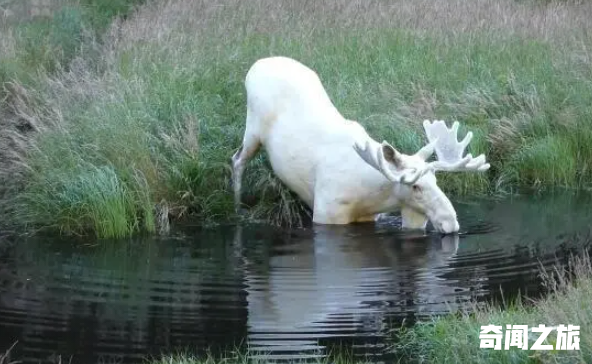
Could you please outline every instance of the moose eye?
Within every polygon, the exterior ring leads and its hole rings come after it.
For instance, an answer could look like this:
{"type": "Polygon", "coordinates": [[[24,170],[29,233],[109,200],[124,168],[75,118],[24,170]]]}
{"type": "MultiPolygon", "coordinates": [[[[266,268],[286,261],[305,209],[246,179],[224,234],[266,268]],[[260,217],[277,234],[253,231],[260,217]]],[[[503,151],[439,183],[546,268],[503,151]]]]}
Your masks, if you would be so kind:
{"type": "Polygon", "coordinates": [[[413,185],[413,187],[412,187],[414,192],[419,192],[421,191],[421,187],[418,185],[413,185]]]}

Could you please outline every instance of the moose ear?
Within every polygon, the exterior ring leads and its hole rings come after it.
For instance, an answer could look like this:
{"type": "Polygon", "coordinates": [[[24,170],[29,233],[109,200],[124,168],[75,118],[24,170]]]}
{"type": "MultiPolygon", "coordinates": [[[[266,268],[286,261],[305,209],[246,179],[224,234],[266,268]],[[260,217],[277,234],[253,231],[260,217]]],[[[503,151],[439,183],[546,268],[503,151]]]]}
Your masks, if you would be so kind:
{"type": "Polygon", "coordinates": [[[389,163],[393,165],[398,169],[402,169],[403,165],[401,157],[399,152],[392,146],[387,142],[383,140],[381,147],[382,154],[385,160],[389,163]]]}
{"type": "Polygon", "coordinates": [[[420,169],[414,168],[406,169],[403,165],[402,155],[393,147],[384,140],[377,149],[372,147],[369,140],[366,140],[363,148],[360,142],[355,142],[353,148],[362,159],[371,166],[383,174],[386,178],[392,182],[399,183],[412,184],[425,173],[428,169],[420,169]]]}

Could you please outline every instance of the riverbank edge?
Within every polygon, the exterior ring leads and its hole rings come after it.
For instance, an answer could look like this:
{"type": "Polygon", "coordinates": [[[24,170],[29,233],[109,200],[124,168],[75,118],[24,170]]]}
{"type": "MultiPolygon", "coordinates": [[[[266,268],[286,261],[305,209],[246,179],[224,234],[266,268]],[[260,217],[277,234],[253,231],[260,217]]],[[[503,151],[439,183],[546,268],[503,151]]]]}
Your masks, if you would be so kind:
{"type": "Polygon", "coordinates": [[[537,364],[576,363],[592,363],[592,308],[589,303],[592,302],[592,267],[589,250],[585,250],[580,254],[571,256],[567,265],[562,268],[555,266],[549,272],[540,267],[540,273],[546,294],[536,300],[524,296],[502,306],[489,303],[478,305],[468,312],[462,312],[436,317],[429,321],[419,323],[408,329],[396,330],[393,349],[408,357],[412,357],[418,363],[473,363],[477,364],[496,363],[502,364],[527,363],[537,364]],[[502,350],[481,349],[479,336],[483,325],[499,325],[505,333],[506,325],[528,325],[530,329],[542,324],[546,326],[575,325],[580,327],[580,349],[573,351],[557,350],[557,331],[552,331],[543,344],[553,345],[554,350],[543,351],[530,349],[540,334],[530,332],[528,350],[513,347],[506,351],[502,340],[502,350]]]}

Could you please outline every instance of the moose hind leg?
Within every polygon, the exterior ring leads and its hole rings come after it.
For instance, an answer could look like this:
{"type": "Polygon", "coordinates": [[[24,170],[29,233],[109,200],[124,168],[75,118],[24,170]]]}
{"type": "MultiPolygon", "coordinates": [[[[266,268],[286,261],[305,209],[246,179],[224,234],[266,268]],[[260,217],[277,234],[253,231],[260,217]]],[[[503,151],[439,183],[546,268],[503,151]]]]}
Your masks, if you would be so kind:
{"type": "Polygon", "coordinates": [[[235,206],[237,213],[240,211],[241,199],[241,191],[242,177],[247,163],[256,153],[259,150],[260,144],[258,137],[256,137],[254,133],[250,132],[247,126],[242,144],[238,151],[232,156],[233,183],[235,206]]]}

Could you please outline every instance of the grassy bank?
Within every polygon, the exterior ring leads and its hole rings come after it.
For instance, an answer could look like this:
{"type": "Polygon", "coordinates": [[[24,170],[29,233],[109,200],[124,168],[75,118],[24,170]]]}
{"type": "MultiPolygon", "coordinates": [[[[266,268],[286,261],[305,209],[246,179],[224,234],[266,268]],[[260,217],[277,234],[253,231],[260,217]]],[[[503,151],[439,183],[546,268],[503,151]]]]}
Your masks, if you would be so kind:
{"type": "MultiPolygon", "coordinates": [[[[221,358],[212,355],[198,356],[187,354],[183,354],[165,355],[158,358],[144,360],[145,364],[238,364],[265,364],[269,362],[268,360],[253,358],[243,354],[235,353],[221,358]]],[[[372,361],[356,360],[345,354],[337,354],[329,358],[325,358],[301,360],[295,360],[291,362],[295,364],[299,363],[330,364],[370,364],[372,361]]],[[[12,352],[19,342],[16,342],[3,353],[0,353],[0,364],[14,364],[20,361],[13,361],[13,357],[12,352]]],[[[59,364],[70,362],[69,358],[59,356],[55,362],[59,364]]],[[[285,364],[290,362],[283,361],[285,364]]]]}
{"type": "MultiPolygon", "coordinates": [[[[148,361],[147,364],[217,364],[221,363],[230,364],[265,364],[270,362],[262,359],[255,359],[247,357],[231,357],[220,359],[212,357],[208,357],[204,358],[180,354],[182,355],[166,356],[158,360],[148,361]]],[[[357,360],[349,359],[342,357],[338,357],[336,358],[327,359],[305,360],[295,360],[291,362],[288,361],[284,363],[291,363],[296,364],[301,363],[324,364],[362,364],[371,363],[371,361],[357,360]]]]}
{"type": "MultiPolygon", "coordinates": [[[[543,274],[543,279],[550,294],[540,300],[516,301],[507,308],[503,309],[496,305],[477,306],[470,314],[453,315],[436,318],[432,321],[420,323],[400,334],[394,348],[405,357],[416,359],[418,363],[494,363],[498,364],[523,363],[588,363],[592,361],[592,310],[589,303],[592,299],[592,267],[588,254],[581,257],[572,259],[566,270],[557,270],[543,274]],[[531,328],[543,324],[547,326],[568,325],[580,325],[580,350],[565,351],[561,350],[538,351],[530,348],[539,337],[539,333],[529,333],[529,351],[513,347],[509,350],[504,350],[504,341],[502,341],[502,350],[484,349],[479,348],[481,325],[501,325],[504,333],[507,324],[515,325],[519,324],[527,325],[531,328]]],[[[543,344],[557,346],[557,334],[554,330],[543,344]]]]}
{"type": "MultiPolygon", "coordinates": [[[[229,159],[241,142],[245,116],[244,76],[254,60],[271,55],[286,55],[300,60],[318,72],[335,104],[346,117],[360,121],[376,139],[386,139],[404,152],[415,152],[425,140],[420,123],[426,118],[457,120],[475,132],[471,153],[487,153],[493,167],[487,175],[441,175],[439,184],[450,194],[482,194],[511,191],[520,187],[550,187],[589,188],[592,174],[592,68],[589,37],[592,3],[480,0],[467,4],[462,0],[397,2],[331,0],[316,2],[222,0],[218,2],[171,0],[147,3],[136,12],[104,29],[104,38],[82,37],[72,53],[49,72],[13,72],[5,86],[6,104],[14,124],[26,119],[36,132],[23,132],[17,127],[2,136],[10,141],[11,163],[2,167],[5,190],[3,221],[32,228],[51,227],[67,233],[92,232],[101,237],[126,236],[139,231],[166,230],[168,217],[193,216],[205,223],[234,218],[229,159]]],[[[273,176],[263,153],[250,163],[244,180],[244,201],[250,208],[250,217],[275,223],[299,223],[304,207],[273,176]]],[[[9,29],[3,37],[0,76],[16,63],[3,60],[20,58],[25,46],[18,32],[9,29]]],[[[61,17],[54,17],[52,23],[73,31],[61,17]]],[[[93,29],[106,22],[80,21],[93,29]]]]}
{"type": "MultiPolygon", "coordinates": [[[[157,359],[149,359],[145,360],[145,364],[231,364],[265,364],[269,362],[265,360],[252,358],[242,355],[232,355],[222,358],[218,358],[211,355],[200,357],[187,354],[177,354],[164,356],[157,359]]],[[[302,360],[296,360],[291,363],[297,364],[299,363],[318,364],[370,364],[370,361],[348,359],[345,355],[336,355],[330,359],[302,360]]],[[[11,361],[11,351],[16,343],[4,353],[0,354],[0,364],[12,364],[15,362],[11,361]]],[[[68,358],[60,358],[55,362],[59,364],[68,362],[68,358]]],[[[286,364],[291,362],[283,361],[286,364]]]]}

